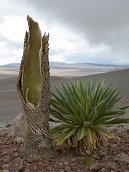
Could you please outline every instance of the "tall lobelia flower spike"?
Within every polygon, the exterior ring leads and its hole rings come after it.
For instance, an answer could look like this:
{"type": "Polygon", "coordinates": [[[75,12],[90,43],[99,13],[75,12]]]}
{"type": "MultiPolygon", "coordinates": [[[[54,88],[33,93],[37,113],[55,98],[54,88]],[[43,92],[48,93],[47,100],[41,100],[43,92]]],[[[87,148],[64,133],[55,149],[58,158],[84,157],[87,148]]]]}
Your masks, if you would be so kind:
{"type": "Polygon", "coordinates": [[[49,37],[49,33],[48,35],[44,34],[42,37],[41,31],[37,22],[34,21],[31,17],[27,16],[28,25],[29,27],[29,31],[25,33],[24,48],[23,55],[20,67],[19,75],[17,85],[18,92],[21,98],[22,103],[26,120],[26,131],[24,140],[25,140],[24,146],[25,150],[25,155],[26,159],[30,161],[37,160],[48,157],[52,155],[51,143],[49,137],[48,139],[49,127],[49,120],[50,98],[50,83],[49,60],[49,43],[48,45],[49,37]]]}

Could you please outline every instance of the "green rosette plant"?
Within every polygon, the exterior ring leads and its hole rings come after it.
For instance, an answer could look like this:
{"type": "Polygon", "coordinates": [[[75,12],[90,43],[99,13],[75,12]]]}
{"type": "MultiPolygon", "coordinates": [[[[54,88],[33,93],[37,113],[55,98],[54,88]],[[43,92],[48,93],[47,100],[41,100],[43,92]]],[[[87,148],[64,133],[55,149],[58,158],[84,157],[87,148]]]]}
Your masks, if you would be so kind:
{"type": "Polygon", "coordinates": [[[120,90],[116,87],[110,84],[105,82],[104,80],[100,81],[92,81],[86,84],[80,80],[69,83],[61,85],[61,89],[56,89],[56,91],[52,93],[51,107],[51,111],[50,118],[54,123],[55,121],[55,126],[51,129],[50,134],[56,141],[59,145],[66,141],[69,141],[73,147],[77,147],[79,150],[83,151],[97,149],[101,145],[108,139],[114,137],[114,136],[108,129],[116,124],[123,123],[129,123],[129,118],[120,117],[125,113],[125,111],[129,106],[118,107],[117,103],[125,96],[120,96],[120,90]]]}

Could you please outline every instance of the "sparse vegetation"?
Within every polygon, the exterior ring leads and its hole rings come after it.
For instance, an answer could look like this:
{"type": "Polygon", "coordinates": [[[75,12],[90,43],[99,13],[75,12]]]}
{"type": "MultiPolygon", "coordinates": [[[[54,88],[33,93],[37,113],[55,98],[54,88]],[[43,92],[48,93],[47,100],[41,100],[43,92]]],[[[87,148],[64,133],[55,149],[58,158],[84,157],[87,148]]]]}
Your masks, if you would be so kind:
{"type": "Polygon", "coordinates": [[[119,95],[120,91],[117,87],[103,81],[98,81],[90,82],[86,84],[81,81],[72,82],[66,85],[62,84],[61,90],[56,89],[56,93],[52,93],[51,108],[51,114],[50,118],[57,124],[51,129],[50,134],[52,136],[56,139],[57,144],[61,145],[64,141],[68,141],[68,143],[77,148],[81,151],[86,152],[88,148],[88,150],[98,149],[100,145],[102,145],[109,138],[115,137],[114,135],[108,131],[108,128],[113,126],[114,124],[125,123],[129,123],[129,118],[120,117],[125,113],[125,111],[129,106],[122,107],[118,107],[116,104],[124,97],[119,95]]]}

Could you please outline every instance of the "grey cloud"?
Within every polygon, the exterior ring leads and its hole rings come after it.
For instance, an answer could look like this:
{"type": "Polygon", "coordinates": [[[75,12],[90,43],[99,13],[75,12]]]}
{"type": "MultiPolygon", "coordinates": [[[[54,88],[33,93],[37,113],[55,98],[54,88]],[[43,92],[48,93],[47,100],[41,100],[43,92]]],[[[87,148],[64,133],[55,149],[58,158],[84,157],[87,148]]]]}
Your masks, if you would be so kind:
{"type": "Polygon", "coordinates": [[[5,45],[13,49],[18,49],[22,47],[23,45],[23,41],[15,42],[8,39],[2,35],[0,33],[0,42],[3,42],[7,44],[5,45]]]}
{"type": "Polygon", "coordinates": [[[50,0],[44,1],[46,0],[39,0],[38,3],[34,0],[31,1],[35,9],[39,11],[41,15],[43,15],[51,21],[57,20],[64,25],[65,25],[80,34],[81,33],[84,38],[92,45],[104,44],[110,47],[111,51],[115,60],[115,56],[120,56],[117,58],[124,58],[125,56],[126,60],[127,60],[129,52],[129,0],[75,0],[67,0],[63,1],[59,0],[54,0],[54,2],[50,0]]]}
{"type": "MultiPolygon", "coordinates": [[[[129,0],[53,0],[37,0],[39,1],[33,0],[11,0],[11,2],[8,0],[1,0],[5,5],[12,4],[5,10],[1,11],[0,7],[0,16],[6,15],[8,9],[8,14],[15,14],[27,16],[25,15],[29,14],[33,17],[37,16],[36,20],[39,19],[43,21],[44,19],[48,21],[53,24],[55,21],[67,27],[77,34],[81,35],[91,46],[105,45],[110,47],[110,54],[109,52],[110,57],[105,57],[109,63],[112,59],[116,60],[119,55],[118,60],[123,57],[124,58],[128,61],[129,47],[129,0]],[[10,11],[13,9],[12,6],[14,6],[14,10],[10,11]]],[[[96,60],[100,57],[92,57],[91,61],[96,60]]],[[[103,56],[102,54],[102,61],[105,61],[103,56]]],[[[1,22],[2,20],[1,16],[0,18],[1,22]]],[[[51,52],[52,54],[57,52],[51,52]]],[[[80,55],[78,54],[76,58],[80,55]]],[[[21,45],[19,42],[19,46],[21,45]]],[[[83,53],[82,59],[84,55],[83,53]]]]}
{"type": "Polygon", "coordinates": [[[2,35],[0,33],[0,48],[1,46],[0,53],[0,65],[7,64],[7,63],[11,63],[15,62],[13,63],[17,62],[15,63],[19,62],[22,56],[22,53],[19,53],[20,50],[23,45],[23,43],[21,42],[14,42],[8,39],[2,35]]]}
{"type": "Polygon", "coordinates": [[[69,0],[62,1],[60,0],[55,0],[54,2],[50,0],[44,1],[46,0],[39,0],[38,3],[34,0],[31,1],[34,6],[40,13],[45,14],[49,17],[51,16],[51,20],[57,20],[57,19],[64,24],[64,23],[73,29],[77,29],[83,33],[89,40],[92,40],[96,42],[102,42],[108,40],[116,32],[123,30],[127,27],[129,28],[129,1],[127,0],[121,1],[123,0],[69,0]]]}

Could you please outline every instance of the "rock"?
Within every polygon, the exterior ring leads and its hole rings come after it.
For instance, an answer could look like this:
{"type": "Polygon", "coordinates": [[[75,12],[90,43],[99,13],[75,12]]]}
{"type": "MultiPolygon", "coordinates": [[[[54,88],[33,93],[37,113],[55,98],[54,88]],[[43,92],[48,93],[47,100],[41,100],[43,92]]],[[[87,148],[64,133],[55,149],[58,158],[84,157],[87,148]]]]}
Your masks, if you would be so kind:
{"type": "Polygon", "coordinates": [[[115,156],[117,153],[115,150],[111,152],[114,154],[115,156]]]}
{"type": "Polygon", "coordinates": [[[24,139],[21,137],[16,137],[15,139],[15,143],[20,144],[24,142],[24,139]]]}
{"type": "Polygon", "coordinates": [[[15,119],[11,127],[10,127],[8,132],[8,136],[13,136],[15,140],[16,141],[21,142],[22,141],[23,142],[24,135],[26,130],[26,121],[25,116],[21,113],[19,113],[15,119]],[[22,140],[19,139],[20,137],[21,139],[22,140]]]}
{"type": "Polygon", "coordinates": [[[124,171],[125,172],[129,172],[126,168],[124,171]]]}
{"type": "Polygon", "coordinates": [[[118,160],[127,164],[129,164],[129,156],[123,152],[121,153],[116,156],[116,160],[118,160]]]}
{"type": "Polygon", "coordinates": [[[51,167],[47,167],[47,170],[51,171],[51,167]]]}
{"type": "Polygon", "coordinates": [[[126,133],[129,134],[129,129],[128,130],[127,128],[126,133]]]}
{"type": "Polygon", "coordinates": [[[35,164],[33,167],[33,170],[36,170],[37,168],[37,166],[35,164]]]}
{"type": "Polygon", "coordinates": [[[18,157],[18,153],[16,152],[13,153],[13,158],[18,157]]]}
{"type": "Polygon", "coordinates": [[[0,172],[9,172],[9,170],[1,170],[0,172]]]}
{"type": "Polygon", "coordinates": [[[31,166],[27,164],[25,167],[25,168],[24,172],[30,172],[31,171],[30,167],[31,166]]]}
{"type": "Polygon", "coordinates": [[[98,163],[94,163],[90,165],[90,169],[92,172],[92,170],[96,171],[100,171],[103,167],[103,165],[98,163]]]}
{"type": "Polygon", "coordinates": [[[109,170],[116,170],[117,169],[117,165],[116,162],[112,162],[108,161],[110,162],[105,162],[104,167],[109,170]]]}
{"type": "Polygon", "coordinates": [[[28,169],[25,169],[24,172],[32,172],[28,169]]]}
{"type": "Polygon", "coordinates": [[[74,167],[75,165],[75,163],[70,163],[70,167],[74,167]]]}
{"type": "Polygon", "coordinates": [[[59,166],[63,166],[64,164],[61,162],[59,162],[59,166]]]}
{"type": "Polygon", "coordinates": [[[8,163],[10,161],[10,157],[11,156],[7,155],[5,156],[4,157],[4,163],[8,163]]]}
{"type": "Polygon", "coordinates": [[[69,163],[68,162],[64,162],[65,167],[66,166],[69,166],[69,163]]]}
{"type": "Polygon", "coordinates": [[[76,158],[71,158],[71,161],[74,162],[76,161],[76,158]]]}
{"type": "Polygon", "coordinates": [[[105,172],[106,171],[105,168],[103,168],[99,171],[101,172],[105,172]]]}
{"type": "Polygon", "coordinates": [[[4,127],[9,128],[10,128],[12,124],[9,123],[4,127]]]}
{"type": "Polygon", "coordinates": [[[118,144],[113,144],[110,146],[114,149],[116,149],[117,145],[118,144]]]}
{"type": "MultiPolygon", "coordinates": [[[[5,151],[0,154],[0,158],[1,158],[7,155],[8,153],[5,151]]],[[[1,148],[2,150],[2,147],[1,148]]]]}
{"type": "Polygon", "coordinates": [[[5,170],[9,169],[9,164],[3,164],[2,167],[3,170],[5,170]]]}
{"type": "Polygon", "coordinates": [[[66,166],[65,169],[66,172],[67,172],[71,171],[71,167],[70,166],[66,166]]]}
{"type": "Polygon", "coordinates": [[[18,172],[23,169],[23,160],[18,157],[18,158],[15,159],[11,161],[10,166],[10,171],[17,172],[18,172]]]}

